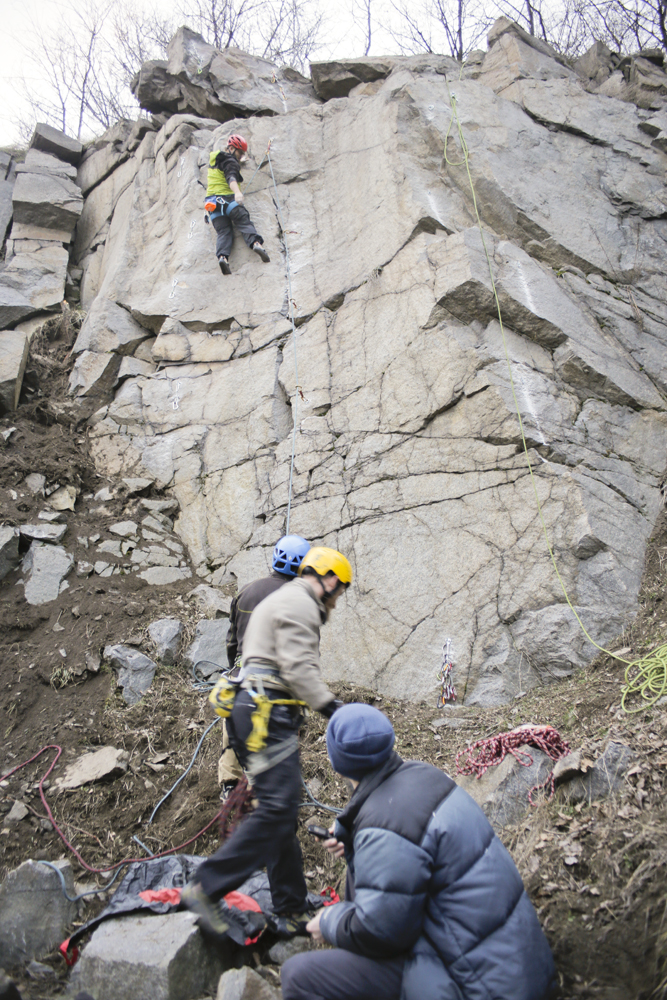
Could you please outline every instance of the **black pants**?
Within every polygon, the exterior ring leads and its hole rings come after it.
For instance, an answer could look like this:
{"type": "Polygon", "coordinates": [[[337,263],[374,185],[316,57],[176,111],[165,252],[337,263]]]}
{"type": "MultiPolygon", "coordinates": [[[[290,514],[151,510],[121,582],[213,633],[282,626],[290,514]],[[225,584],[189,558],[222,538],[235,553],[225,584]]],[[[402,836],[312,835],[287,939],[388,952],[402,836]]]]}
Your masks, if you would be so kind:
{"type": "Polygon", "coordinates": [[[332,949],[305,952],[292,957],[282,965],[281,976],[283,1000],[396,1000],[400,997],[404,957],[387,960],[376,960],[364,957],[343,949],[332,949]]]}
{"type": "Polygon", "coordinates": [[[217,233],[216,250],[216,257],[224,256],[228,258],[232,248],[234,235],[232,223],[236,226],[243,237],[248,247],[251,248],[257,242],[263,244],[264,240],[257,232],[251,220],[247,209],[242,205],[237,205],[229,214],[213,217],[211,221],[217,233]]]}
{"type": "MultiPolygon", "coordinates": [[[[301,849],[296,835],[298,807],[302,797],[299,756],[297,750],[285,760],[257,776],[253,783],[253,790],[258,806],[238,827],[222,847],[199,867],[196,878],[209,898],[218,899],[237,888],[255,872],[266,866],[270,884],[274,912],[303,912],[307,907],[307,889],[303,873],[301,849]]],[[[252,729],[251,716],[255,706],[249,694],[242,690],[237,696],[232,715],[227,721],[230,742],[244,767],[248,758],[245,742],[252,729]]],[[[272,746],[297,733],[302,717],[296,708],[286,706],[276,706],[271,713],[267,746],[272,746]]]]}

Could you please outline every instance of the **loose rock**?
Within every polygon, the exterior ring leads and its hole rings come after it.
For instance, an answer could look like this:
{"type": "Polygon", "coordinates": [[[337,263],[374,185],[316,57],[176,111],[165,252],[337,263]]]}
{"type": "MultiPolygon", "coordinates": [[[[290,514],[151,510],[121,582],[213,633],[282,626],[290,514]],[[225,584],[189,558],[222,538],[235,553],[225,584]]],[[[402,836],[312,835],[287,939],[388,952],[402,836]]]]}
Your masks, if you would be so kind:
{"type": "Polygon", "coordinates": [[[227,665],[226,644],[226,639],[229,628],[229,619],[217,619],[200,621],[196,628],[194,641],[188,648],[183,657],[185,663],[190,667],[198,665],[198,670],[206,677],[211,676],[218,670],[227,665]]]}
{"type": "Polygon", "coordinates": [[[129,755],[127,751],[108,746],[94,752],[85,754],[66,768],[65,773],[54,781],[54,786],[60,790],[74,789],[93,782],[115,778],[125,773],[128,767],[129,755]]]}
{"type": "Polygon", "coordinates": [[[217,993],[216,1000],[278,1000],[278,993],[254,970],[245,966],[240,969],[234,969],[224,973],[220,978],[217,993]]]}
{"type": "Polygon", "coordinates": [[[563,788],[563,792],[568,802],[590,802],[607,797],[619,791],[623,787],[625,776],[635,755],[630,748],[618,742],[610,741],[603,754],[585,774],[572,780],[563,788]]]}
{"type": "Polygon", "coordinates": [[[16,528],[6,525],[0,525],[0,581],[19,565],[19,532],[16,528]]]}
{"type": "Polygon", "coordinates": [[[174,665],[178,657],[184,628],[180,620],[167,618],[151,623],[148,627],[148,633],[155,647],[157,658],[166,665],[174,665]]]}
{"type": "Polygon", "coordinates": [[[20,525],[20,534],[28,538],[40,541],[53,542],[55,543],[61,541],[67,530],[67,524],[32,525],[20,525]]]}
{"type": "Polygon", "coordinates": [[[456,775],[457,783],[481,806],[489,821],[497,832],[505,825],[518,822],[530,809],[528,795],[531,788],[545,780],[553,768],[553,761],[547,755],[533,747],[525,747],[533,762],[528,766],[521,765],[513,755],[508,754],[499,765],[490,767],[479,779],[473,776],[456,775]]]}
{"type": "Polygon", "coordinates": [[[208,618],[218,618],[229,615],[231,607],[231,598],[224,595],[221,591],[214,587],[205,584],[201,584],[188,593],[188,597],[196,601],[197,606],[206,614],[208,618]]]}
{"type": "Polygon", "coordinates": [[[25,585],[25,597],[28,603],[35,605],[43,604],[56,599],[59,595],[63,586],[64,579],[70,571],[74,562],[73,556],[67,552],[64,548],[41,542],[33,541],[22,563],[22,572],[28,576],[25,585]]]}
{"type": "Polygon", "coordinates": [[[118,672],[118,684],[123,690],[123,697],[128,705],[134,705],[149,690],[156,670],[156,664],[151,659],[132,647],[119,644],[104,647],[103,656],[118,672]]]}

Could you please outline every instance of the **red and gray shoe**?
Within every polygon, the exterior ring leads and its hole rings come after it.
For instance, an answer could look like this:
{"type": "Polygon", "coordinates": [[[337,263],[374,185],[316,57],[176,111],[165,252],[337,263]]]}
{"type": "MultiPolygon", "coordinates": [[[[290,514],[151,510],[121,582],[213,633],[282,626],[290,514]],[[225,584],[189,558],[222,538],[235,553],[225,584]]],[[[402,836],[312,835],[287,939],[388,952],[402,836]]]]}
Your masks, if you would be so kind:
{"type": "Polygon", "coordinates": [[[258,254],[262,261],[266,263],[270,262],[270,258],[267,252],[261,243],[257,242],[251,247],[253,251],[258,254]]]}
{"type": "Polygon", "coordinates": [[[225,256],[218,257],[218,261],[221,271],[223,275],[231,275],[231,269],[228,260],[229,259],[225,256]]]}

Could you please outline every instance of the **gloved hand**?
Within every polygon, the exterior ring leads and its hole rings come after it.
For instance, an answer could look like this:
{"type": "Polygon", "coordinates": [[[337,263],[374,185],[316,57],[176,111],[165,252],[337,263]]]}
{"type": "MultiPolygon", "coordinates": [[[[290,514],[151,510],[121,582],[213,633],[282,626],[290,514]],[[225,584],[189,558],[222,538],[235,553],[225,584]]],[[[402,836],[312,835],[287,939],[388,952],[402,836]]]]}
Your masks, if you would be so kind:
{"type": "Polygon", "coordinates": [[[330,719],[335,712],[337,710],[342,707],[344,703],[338,699],[334,699],[326,705],[319,710],[319,711],[325,718],[330,719]]]}

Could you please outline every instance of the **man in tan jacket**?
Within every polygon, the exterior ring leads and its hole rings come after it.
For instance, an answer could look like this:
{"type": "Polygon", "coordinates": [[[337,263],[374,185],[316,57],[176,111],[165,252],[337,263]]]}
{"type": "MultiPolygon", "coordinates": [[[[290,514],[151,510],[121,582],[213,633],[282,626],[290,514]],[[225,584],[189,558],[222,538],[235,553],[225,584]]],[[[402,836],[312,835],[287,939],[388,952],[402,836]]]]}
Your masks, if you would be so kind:
{"type": "Polygon", "coordinates": [[[299,567],[299,577],[268,596],[253,610],[244,639],[239,688],[227,725],[230,741],[251,782],[258,805],[252,814],[236,828],[229,840],[197,870],[196,880],[182,891],[182,903],[198,915],[205,929],[223,935],[229,927],[223,896],[239,887],[256,870],[267,867],[274,911],[269,926],[283,938],[303,933],[310,917],[300,848],[296,835],[298,806],[301,799],[301,780],[298,750],[298,731],[302,722],[303,705],[330,717],[340,705],[321,677],[319,654],[320,629],[352,580],[351,565],[342,554],[330,548],[312,547],[299,567]],[[268,714],[268,733],[261,749],[256,748],[258,720],[262,703],[268,714]]]}

